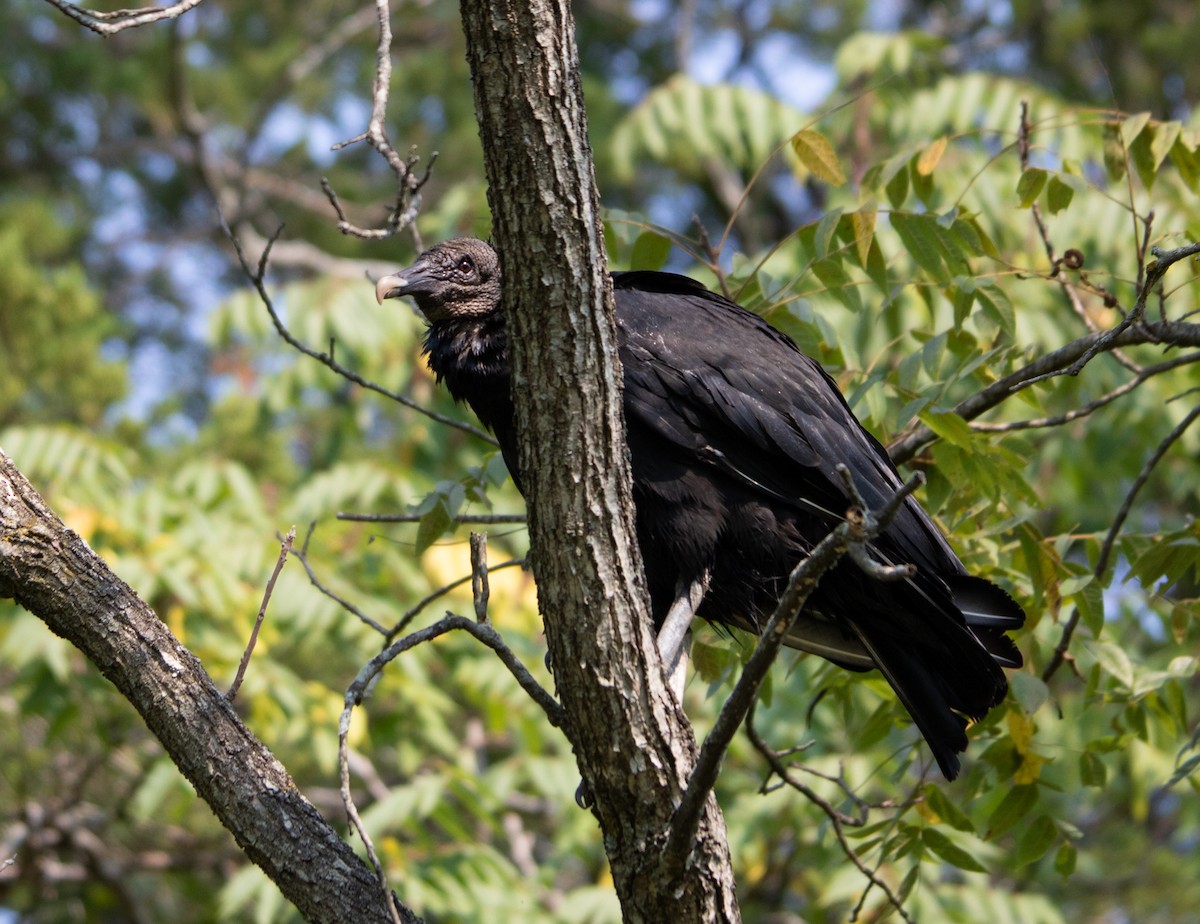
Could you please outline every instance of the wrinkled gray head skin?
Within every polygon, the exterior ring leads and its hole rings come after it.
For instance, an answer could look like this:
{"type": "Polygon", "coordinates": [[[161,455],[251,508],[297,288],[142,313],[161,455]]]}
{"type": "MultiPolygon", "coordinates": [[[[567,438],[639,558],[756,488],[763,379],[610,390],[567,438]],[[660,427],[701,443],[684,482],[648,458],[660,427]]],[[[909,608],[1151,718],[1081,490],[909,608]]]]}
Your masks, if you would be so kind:
{"type": "Polygon", "coordinates": [[[487,242],[471,238],[455,238],[436,245],[422,253],[415,264],[404,270],[381,278],[376,285],[377,300],[381,303],[386,298],[411,297],[427,320],[431,323],[458,318],[482,317],[496,310],[500,304],[501,286],[500,270],[497,254],[487,242]]]}

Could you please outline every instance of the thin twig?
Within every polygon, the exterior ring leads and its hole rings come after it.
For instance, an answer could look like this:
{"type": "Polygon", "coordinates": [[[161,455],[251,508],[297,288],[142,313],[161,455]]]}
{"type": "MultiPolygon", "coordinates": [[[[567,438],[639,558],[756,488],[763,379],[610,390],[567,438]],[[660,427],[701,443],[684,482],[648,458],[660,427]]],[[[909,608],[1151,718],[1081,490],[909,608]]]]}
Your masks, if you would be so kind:
{"type": "Polygon", "coordinates": [[[1134,378],[1112,390],[1080,407],[1056,416],[1038,418],[1000,423],[988,423],[972,422],[968,425],[973,429],[982,432],[1002,433],[1035,428],[1045,428],[1059,426],[1087,416],[1132,391],[1153,377],[1181,366],[1200,361],[1200,353],[1191,353],[1151,366],[1140,367],[1134,378]]]}
{"type": "Polygon", "coordinates": [[[1098,354],[1109,350],[1120,335],[1136,324],[1144,324],[1146,302],[1150,293],[1155,291],[1168,269],[1175,263],[1200,253],[1200,242],[1166,251],[1153,247],[1152,252],[1157,259],[1144,268],[1145,282],[1139,289],[1134,307],[1120,322],[1095,341],[1078,359],[1067,368],[1050,371],[1028,380],[1025,384],[1031,385],[1059,375],[1076,376],[1098,354]]]}
{"type": "MultiPolygon", "coordinates": [[[[1179,439],[1188,428],[1200,415],[1200,405],[1196,405],[1184,418],[1159,444],[1143,466],[1127,494],[1103,541],[1093,574],[1098,579],[1102,579],[1107,571],[1112,552],[1123,525],[1131,510],[1135,497],[1172,444],[1179,439]]],[[[1067,658],[1067,653],[1074,634],[1082,618],[1079,608],[1075,607],[1064,626],[1060,639],[1041,675],[1043,681],[1048,681],[1057,671],[1067,658]]]]}
{"type": "Polygon", "coordinates": [[[1130,488],[1103,542],[1095,569],[1096,577],[1101,577],[1106,573],[1110,556],[1116,540],[1132,507],[1135,497],[1172,444],[1180,438],[1200,414],[1200,405],[1196,405],[1159,444],[1145,463],[1130,488]]]}
{"type": "Polygon", "coordinates": [[[107,37],[128,29],[179,17],[199,5],[204,0],[181,0],[167,7],[150,7],[117,10],[105,12],[83,8],[66,0],[45,0],[50,4],[78,23],[103,36],[107,37]]]}
{"type": "Polygon", "coordinates": [[[388,883],[385,871],[359,813],[350,790],[349,746],[348,741],[352,708],[348,703],[342,712],[339,722],[339,752],[340,794],[350,823],[362,840],[389,909],[393,924],[402,924],[399,911],[392,897],[392,891],[388,883]]]}
{"type": "MultiPolygon", "coordinates": [[[[384,632],[386,644],[391,644],[394,639],[409,626],[413,619],[429,605],[456,589],[473,580],[473,575],[467,575],[436,589],[408,609],[391,629],[384,632]]],[[[524,567],[526,563],[526,558],[517,558],[505,561],[489,567],[489,572],[494,572],[502,569],[514,567],[524,567]]]]}
{"type": "Polygon", "coordinates": [[[394,908],[385,872],[356,807],[350,787],[350,752],[348,739],[353,708],[362,703],[373,681],[387,664],[402,653],[443,634],[456,630],[466,631],[495,652],[526,692],[545,713],[551,725],[562,728],[565,717],[561,706],[537,681],[491,625],[448,613],[444,618],[395,642],[364,665],[348,688],[339,722],[339,744],[340,794],[350,823],[362,839],[381,887],[387,897],[395,924],[401,924],[398,909],[394,908]]]}
{"type": "MultiPolygon", "coordinates": [[[[1081,272],[1083,257],[1078,251],[1067,250],[1062,259],[1058,257],[1038,202],[1034,201],[1030,210],[1051,267],[1050,276],[1055,279],[1075,314],[1080,318],[1088,329],[1093,331],[1097,329],[1089,316],[1076,288],[1062,271],[1064,266],[1081,272]]],[[[1027,101],[1021,100],[1017,148],[1022,172],[1029,168],[1030,139],[1031,125],[1029,119],[1029,106],[1027,101]]],[[[1112,354],[1119,363],[1136,372],[1138,367],[1118,350],[1113,350],[1112,354]]],[[[1111,295],[1104,293],[1107,302],[1111,295]]]]}
{"type": "Polygon", "coordinates": [[[275,584],[290,553],[297,532],[294,524],[282,539],[280,552],[274,568],[265,588],[261,604],[247,645],[240,662],[233,682],[225,697],[231,702],[234,700],[241,685],[260,631],[275,584]]]}
{"type": "MultiPolygon", "coordinates": [[[[521,524],[528,522],[526,514],[458,514],[452,518],[455,523],[461,524],[484,525],[521,524]]],[[[346,521],[381,523],[408,523],[419,522],[424,518],[425,514],[374,514],[338,512],[335,518],[346,521]]]]}
{"type": "Polygon", "coordinates": [[[471,581],[474,608],[477,623],[488,623],[488,603],[490,595],[487,560],[487,537],[485,533],[470,532],[470,543],[471,581]]]}
{"type": "Polygon", "coordinates": [[[347,705],[358,705],[363,701],[367,688],[380,671],[399,655],[418,645],[455,630],[465,631],[494,651],[526,692],[545,713],[551,725],[561,727],[564,721],[562,707],[537,681],[506,644],[493,626],[449,613],[441,620],[398,639],[364,666],[347,689],[346,699],[347,705]]]}
{"type": "Polygon", "coordinates": [[[382,228],[370,229],[360,228],[349,221],[331,184],[323,177],[322,188],[338,216],[338,228],[342,233],[365,239],[377,240],[387,238],[407,228],[412,230],[418,249],[423,249],[415,223],[421,204],[420,190],[430,178],[433,164],[437,157],[436,151],[431,157],[422,176],[418,178],[413,171],[420,160],[414,147],[406,158],[401,158],[389,140],[384,127],[391,82],[391,53],[392,37],[389,0],[374,0],[379,30],[379,38],[376,48],[376,66],[372,91],[372,110],[367,129],[358,135],[333,145],[334,152],[365,140],[383,157],[396,178],[396,199],[382,228]]]}
{"type": "MultiPolygon", "coordinates": [[[[1103,342],[1097,352],[1137,344],[1164,344],[1176,347],[1200,347],[1200,324],[1186,323],[1177,320],[1166,322],[1145,322],[1113,336],[1111,331],[1090,333],[1039,357],[961,401],[953,408],[953,412],[968,422],[1004,402],[1018,392],[1043,379],[1061,374],[1070,365],[1103,342]]],[[[896,437],[887,447],[890,456],[895,464],[900,465],[912,459],[920,449],[937,439],[936,435],[926,424],[919,424],[896,437]]],[[[1191,246],[1196,252],[1200,252],[1199,243],[1191,246]]]]}
{"type": "Polygon", "coordinates": [[[309,543],[317,525],[315,520],[310,525],[304,541],[299,551],[292,549],[292,555],[300,561],[306,572],[311,584],[321,593],[358,618],[362,622],[382,635],[388,636],[388,629],[369,616],[354,604],[339,595],[319,580],[307,557],[309,543]]]}
{"type": "MultiPolygon", "coordinates": [[[[812,789],[792,775],[780,757],[757,731],[754,725],[754,704],[752,704],[745,721],[746,732],[754,746],[779,778],[802,794],[820,809],[830,821],[833,832],[843,852],[869,882],[880,889],[900,916],[911,924],[913,920],[904,908],[902,902],[876,872],[868,867],[849,842],[844,831],[845,826],[861,826],[866,819],[857,819],[843,813],[812,789]]],[[[839,782],[842,790],[848,792],[847,788],[839,782]]]]}

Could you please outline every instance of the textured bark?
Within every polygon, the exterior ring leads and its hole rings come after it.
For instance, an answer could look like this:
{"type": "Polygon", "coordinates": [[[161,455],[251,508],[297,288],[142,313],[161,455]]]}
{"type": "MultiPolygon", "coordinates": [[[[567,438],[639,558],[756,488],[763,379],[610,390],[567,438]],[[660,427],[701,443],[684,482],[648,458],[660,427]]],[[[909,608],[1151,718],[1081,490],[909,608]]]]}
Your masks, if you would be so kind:
{"type": "Polygon", "coordinates": [[[43,620],[50,629],[79,648],[134,706],[177,766],[251,859],[268,874],[310,922],[392,921],[379,884],[370,870],[296,788],[286,770],[240,720],[194,656],[180,644],[154,612],[79,537],[61,523],[7,456],[0,450],[0,597],[9,597],[43,620]]]}
{"type": "Polygon", "coordinates": [[[502,264],[523,486],[529,509],[532,556],[555,681],[582,775],[592,795],[626,921],[739,921],[723,819],[710,793],[695,844],[682,872],[667,870],[662,861],[669,824],[696,761],[695,736],[667,689],[652,633],[634,525],[611,297],[569,3],[561,0],[461,0],[488,178],[494,238],[502,264]]]}

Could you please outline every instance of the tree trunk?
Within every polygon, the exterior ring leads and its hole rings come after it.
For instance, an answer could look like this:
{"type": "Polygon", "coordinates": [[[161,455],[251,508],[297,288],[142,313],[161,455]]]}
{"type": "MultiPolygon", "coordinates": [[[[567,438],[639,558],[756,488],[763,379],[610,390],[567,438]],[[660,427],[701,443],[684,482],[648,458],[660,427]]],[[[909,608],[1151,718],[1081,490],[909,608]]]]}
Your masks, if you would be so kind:
{"type": "Polygon", "coordinates": [[[612,303],[570,9],[567,0],[461,0],[487,172],[494,236],[502,265],[523,487],[528,504],[533,563],[555,681],[582,776],[591,794],[626,921],[739,921],[723,819],[710,793],[693,850],[681,873],[665,869],[662,851],[673,814],[696,762],[694,733],[668,690],[650,623],[641,562],[635,536],[612,303]]]}
{"type": "Polygon", "coordinates": [[[301,794],[280,762],[243,724],[197,660],[171,633],[155,613],[75,534],[47,506],[4,452],[0,449],[0,596],[13,599],[82,651],[137,710],[176,765],[235,838],[250,859],[263,869],[310,922],[392,922],[379,882],[361,859],[301,794]]]}

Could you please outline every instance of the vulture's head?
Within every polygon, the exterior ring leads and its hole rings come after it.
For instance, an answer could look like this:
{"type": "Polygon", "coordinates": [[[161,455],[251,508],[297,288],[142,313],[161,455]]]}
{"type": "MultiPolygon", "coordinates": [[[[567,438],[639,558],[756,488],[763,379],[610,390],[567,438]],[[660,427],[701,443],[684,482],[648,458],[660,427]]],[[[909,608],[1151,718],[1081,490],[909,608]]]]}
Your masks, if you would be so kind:
{"type": "Polygon", "coordinates": [[[422,253],[415,264],[404,270],[381,278],[376,285],[377,300],[381,303],[386,298],[411,297],[430,324],[446,320],[487,316],[499,307],[501,292],[501,280],[498,256],[488,243],[474,238],[456,238],[438,244],[422,253]]]}

